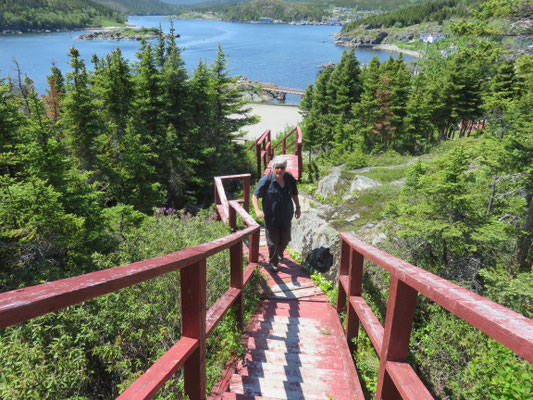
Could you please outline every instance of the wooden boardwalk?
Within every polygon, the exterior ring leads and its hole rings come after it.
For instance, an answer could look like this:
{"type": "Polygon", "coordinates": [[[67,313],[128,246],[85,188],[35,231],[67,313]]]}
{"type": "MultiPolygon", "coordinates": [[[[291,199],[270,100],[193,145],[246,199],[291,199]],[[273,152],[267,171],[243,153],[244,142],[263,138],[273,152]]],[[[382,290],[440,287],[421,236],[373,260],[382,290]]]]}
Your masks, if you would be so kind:
{"type": "MultiPolygon", "coordinates": [[[[297,180],[298,178],[299,180],[301,171],[300,172],[299,167],[298,156],[293,154],[286,154],[284,156],[287,161],[287,171],[291,173],[297,180]]],[[[265,170],[264,173],[265,175],[271,172],[271,161],[268,166],[265,170]]]]}
{"type": "MultiPolygon", "coordinates": [[[[242,338],[242,342],[246,348],[244,359],[232,364],[223,372],[223,377],[214,387],[210,399],[288,399],[293,400],[314,399],[364,399],[354,365],[335,309],[327,302],[325,294],[314,284],[307,273],[286,254],[280,265],[277,273],[266,268],[266,262],[262,262],[261,274],[265,279],[268,286],[264,301],[251,319],[242,338]]],[[[266,247],[261,247],[261,258],[266,261],[266,247]]]]}

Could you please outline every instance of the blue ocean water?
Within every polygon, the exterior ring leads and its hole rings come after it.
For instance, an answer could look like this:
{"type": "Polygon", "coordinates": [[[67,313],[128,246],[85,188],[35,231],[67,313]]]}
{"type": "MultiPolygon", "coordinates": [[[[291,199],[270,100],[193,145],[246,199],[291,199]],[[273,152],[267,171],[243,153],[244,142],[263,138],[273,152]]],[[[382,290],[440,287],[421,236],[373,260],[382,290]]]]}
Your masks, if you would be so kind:
{"type": "MultiPolygon", "coordinates": [[[[333,34],[339,31],[339,26],[302,26],[279,24],[248,24],[217,21],[189,20],[174,20],[175,32],[181,36],[176,40],[183,50],[182,55],[190,74],[200,60],[210,63],[215,59],[219,42],[228,59],[228,67],[231,75],[239,75],[255,80],[275,83],[280,86],[304,89],[316,80],[319,70],[318,65],[339,61],[344,49],[334,45],[333,34]]],[[[27,75],[33,80],[38,91],[43,94],[47,86],[46,77],[49,73],[52,59],[64,74],[70,70],[67,54],[71,46],[75,46],[85,60],[87,67],[91,68],[90,60],[93,54],[103,56],[117,47],[121,48],[124,57],[134,61],[140,44],[136,41],[75,40],[75,37],[84,32],[67,32],[9,35],[0,35],[0,77],[16,76],[15,59],[22,73],[27,75]]],[[[128,22],[136,26],[153,27],[161,26],[165,32],[169,32],[170,22],[167,16],[130,16],[128,22]]],[[[385,61],[391,53],[383,51],[356,49],[356,56],[361,63],[367,63],[375,55],[385,61]]],[[[295,103],[299,102],[299,96],[289,96],[288,103],[295,103]]],[[[406,56],[406,60],[413,59],[406,56]]]]}

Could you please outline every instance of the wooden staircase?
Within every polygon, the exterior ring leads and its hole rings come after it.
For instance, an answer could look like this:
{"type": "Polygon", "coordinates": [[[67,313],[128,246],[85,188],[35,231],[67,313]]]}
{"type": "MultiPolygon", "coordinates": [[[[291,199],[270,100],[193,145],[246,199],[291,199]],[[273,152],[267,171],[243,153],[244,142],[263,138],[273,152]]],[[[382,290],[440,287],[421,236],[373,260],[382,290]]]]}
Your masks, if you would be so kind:
{"type": "MultiPolygon", "coordinates": [[[[286,254],[276,273],[266,268],[266,263],[262,263],[261,273],[267,285],[264,295],[265,299],[250,321],[242,338],[242,343],[246,349],[244,357],[234,365],[230,365],[214,388],[209,399],[288,399],[292,400],[307,399],[364,399],[363,395],[342,327],[338,319],[335,309],[329,304],[323,291],[315,285],[305,271],[286,254]]],[[[262,247],[260,251],[260,259],[266,259],[266,248],[262,247]]]]}

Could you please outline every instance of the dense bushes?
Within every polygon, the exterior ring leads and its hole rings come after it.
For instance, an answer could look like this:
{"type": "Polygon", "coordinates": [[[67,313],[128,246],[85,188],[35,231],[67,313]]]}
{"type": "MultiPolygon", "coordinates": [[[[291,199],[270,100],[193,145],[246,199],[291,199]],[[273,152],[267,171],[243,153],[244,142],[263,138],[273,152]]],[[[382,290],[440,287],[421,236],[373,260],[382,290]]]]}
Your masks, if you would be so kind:
{"type": "MultiPolygon", "coordinates": [[[[147,368],[179,339],[181,326],[180,315],[180,288],[179,273],[175,272],[57,312],[46,315],[4,330],[0,331],[0,357],[3,361],[0,376],[0,398],[7,399],[52,398],[56,399],[73,398],[81,399],[98,398],[114,398],[144,372],[147,368]]],[[[220,222],[215,222],[204,210],[195,217],[170,210],[159,209],[154,217],[147,217],[139,226],[122,232],[123,238],[118,249],[108,255],[94,254],[95,261],[99,268],[106,268],[166,254],[221,237],[229,233],[228,227],[220,222]]],[[[208,345],[210,379],[211,383],[216,379],[229,351],[239,350],[238,333],[230,317],[218,327],[208,345]]],[[[209,307],[229,287],[229,253],[225,251],[207,259],[207,298],[209,307]]],[[[168,398],[169,391],[180,391],[179,375],[161,393],[159,398],[168,398]]],[[[247,300],[248,308],[253,308],[258,291],[256,286],[248,288],[249,295],[253,293],[252,300],[247,300]]],[[[170,398],[181,398],[174,393],[170,398]]]]}

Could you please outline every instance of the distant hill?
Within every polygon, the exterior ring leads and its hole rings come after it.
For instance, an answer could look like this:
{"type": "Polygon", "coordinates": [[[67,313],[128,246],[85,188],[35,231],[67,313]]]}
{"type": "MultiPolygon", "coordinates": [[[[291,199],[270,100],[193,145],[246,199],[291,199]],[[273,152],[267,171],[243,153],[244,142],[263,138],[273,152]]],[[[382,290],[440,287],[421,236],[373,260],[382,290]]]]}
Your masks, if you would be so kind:
{"type": "MultiPolygon", "coordinates": [[[[285,0],[284,3],[300,3],[305,4],[310,7],[317,7],[328,8],[334,6],[340,7],[355,8],[362,10],[381,10],[385,11],[394,9],[401,6],[423,3],[427,0],[285,0]]],[[[203,7],[228,6],[234,5],[237,7],[247,3],[253,2],[253,0],[169,0],[165,0],[165,2],[170,3],[195,6],[197,8],[203,7]]]]}
{"type": "MultiPolygon", "coordinates": [[[[157,0],[94,0],[97,2],[127,14],[139,14],[143,15],[156,14],[172,14],[183,8],[178,5],[182,0],[165,1],[157,0]],[[168,4],[172,2],[175,4],[168,4]]],[[[192,0],[190,1],[194,2],[197,0],[192,0]]]]}
{"type": "Polygon", "coordinates": [[[116,10],[110,8],[91,0],[20,0],[14,1],[4,0],[0,0],[0,31],[7,30],[23,31],[36,30],[72,29],[90,26],[97,26],[121,23],[125,21],[124,15],[116,10]]]}

